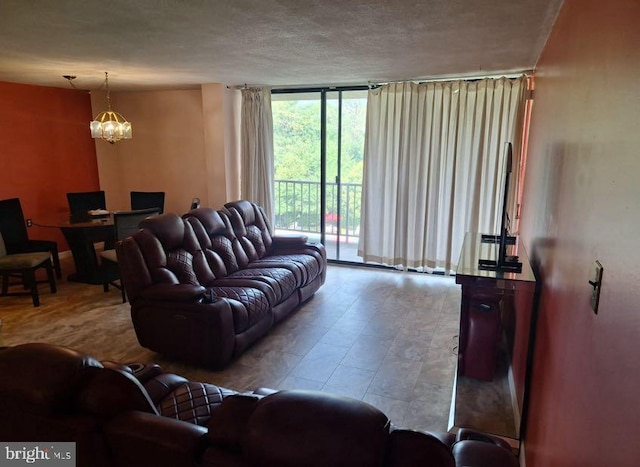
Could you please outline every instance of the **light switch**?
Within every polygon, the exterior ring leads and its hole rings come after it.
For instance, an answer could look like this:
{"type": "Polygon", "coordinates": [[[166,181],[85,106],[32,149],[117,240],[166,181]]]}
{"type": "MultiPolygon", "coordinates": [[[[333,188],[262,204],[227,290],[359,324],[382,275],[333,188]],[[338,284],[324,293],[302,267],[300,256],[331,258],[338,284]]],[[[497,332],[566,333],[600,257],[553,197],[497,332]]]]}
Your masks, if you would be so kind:
{"type": "Polygon", "coordinates": [[[591,307],[595,314],[599,313],[598,312],[599,300],[602,283],[603,270],[603,266],[599,261],[595,261],[591,277],[588,283],[592,286],[591,299],[591,307]]]}

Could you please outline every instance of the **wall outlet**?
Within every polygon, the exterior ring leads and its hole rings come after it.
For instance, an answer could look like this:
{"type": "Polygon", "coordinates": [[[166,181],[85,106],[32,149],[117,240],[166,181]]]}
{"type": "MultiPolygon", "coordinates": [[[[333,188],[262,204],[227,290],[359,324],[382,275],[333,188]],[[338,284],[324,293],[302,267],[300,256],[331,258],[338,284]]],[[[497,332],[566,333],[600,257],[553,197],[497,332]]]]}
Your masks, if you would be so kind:
{"type": "Polygon", "coordinates": [[[26,219],[26,223],[27,227],[32,227],[33,225],[32,219],[26,219]]]}
{"type": "Polygon", "coordinates": [[[602,283],[603,270],[603,266],[599,261],[595,261],[594,266],[591,277],[588,283],[592,286],[591,299],[591,308],[596,315],[598,312],[599,300],[602,283]]]}

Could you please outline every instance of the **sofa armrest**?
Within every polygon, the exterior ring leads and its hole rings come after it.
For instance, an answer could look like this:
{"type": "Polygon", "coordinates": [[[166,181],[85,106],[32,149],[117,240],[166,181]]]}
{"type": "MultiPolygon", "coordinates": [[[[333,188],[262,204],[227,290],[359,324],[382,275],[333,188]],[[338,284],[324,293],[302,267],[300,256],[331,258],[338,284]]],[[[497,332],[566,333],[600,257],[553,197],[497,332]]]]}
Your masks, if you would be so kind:
{"type": "Polygon", "coordinates": [[[280,244],[272,243],[267,255],[307,254],[316,258],[321,269],[325,268],[327,263],[326,248],[320,243],[303,242],[305,243],[288,243],[284,243],[280,244]]]}
{"type": "Polygon", "coordinates": [[[512,452],[493,444],[481,441],[471,440],[463,440],[455,443],[452,449],[452,453],[455,459],[456,465],[468,467],[518,467],[519,463],[517,458],[512,452]]]}
{"type": "Polygon", "coordinates": [[[183,302],[186,301],[196,301],[200,299],[204,296],[206,289],[205,287],[199,285],[185,284],[156,284],[146,288],[140,293],[139,298],[163,301],[183,302]]]}
{"type": "Polygon", "coordinates": [[[516,467],[519,465],[518,460],[512,451],[510,446],[503,440],[497,437],[467,429],[461,429],[458,433],[456,440],[452,447],[452,453],[456,461],[456,465],[475,467],[516,467]]]}
{"type": "Polygon", "coordinates": [[[460,428],[456,436],[456,442],[460,441],[469,440],[481,441],[487,443],[496,445],[508,450],[512,449],[506,441],[501,438],[488,434],[480,432],[467,428],[460,428]]]}
{"type": "Polygon", "coordinates": [[[176,302],[153,297],[146,299],[139,297],[131,306],[131,317],[138,341],[142,346],[170,357],[214,369],[222,368],[232,359],[236,336],[233,315],[230,304],[234,301],[223,297],[207,304],[203,300],[176,302]]]}
{"type": "Polygon", "coordinates": [[[284,234],[272,235],[272,248],[278,248],[303,247],[307,244],[308,238],[306,235],[294,234],[287,235],[284,234]]]}
{"type": "Polygon", "coordinates": [[[189,423],[165,417],[131,410],[112,419],[105,426],[105,433],[110,450],[116,461],[116,465],[195,465],[206,447],[206,428],[189,423]]]}

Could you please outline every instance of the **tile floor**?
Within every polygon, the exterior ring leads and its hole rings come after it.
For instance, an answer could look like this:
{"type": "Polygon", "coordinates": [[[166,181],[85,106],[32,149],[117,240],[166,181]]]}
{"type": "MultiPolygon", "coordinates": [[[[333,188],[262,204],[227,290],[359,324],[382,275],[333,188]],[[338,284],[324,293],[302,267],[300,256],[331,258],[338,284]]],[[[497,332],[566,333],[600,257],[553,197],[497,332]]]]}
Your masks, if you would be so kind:
{"type": "MultiPolygon", "coordinates": [[[[325,284],[314,297],[224,370],[215,372],[171,361],[138,345],[129,314],[129,305],[120,303],[120,292],[114,289],[105,295],[100,286],[59,281],[58,293],[52,296],[44,286],[41,290],[41,307],[33,308],[29,297],[0,297],[0,318],[4,322],[3,337],[6,345],[37,341],[69,346],[102,359],[110,359],[123,362],[158,362],[165,369],[195,380],[205,381],[239,390],[251,390],[261,386],[279,389],[302,388],[334,392],[367,401],[385,412],[395,425],[417,429],[446,431],[455,369],[460,300],[460,289],[453,278],[390,270],[330,265],[325,284]]],[[[63,268],[66,275],[73,267],[68,258],[63,268]]]]}
{"type": "Polygon", "coordinates": [[[418,429],[446,431],[455,369],[460,300],[460,290],[453,278],[414,273],[331,265],[324,285],[310,301],[244,354],[228,369],[213,374],[213,380],[230,387],[248,389],[265,386],[281,389],[300,388],[333,392],[364,400],[382,409],[395,424],[418,429]]]}

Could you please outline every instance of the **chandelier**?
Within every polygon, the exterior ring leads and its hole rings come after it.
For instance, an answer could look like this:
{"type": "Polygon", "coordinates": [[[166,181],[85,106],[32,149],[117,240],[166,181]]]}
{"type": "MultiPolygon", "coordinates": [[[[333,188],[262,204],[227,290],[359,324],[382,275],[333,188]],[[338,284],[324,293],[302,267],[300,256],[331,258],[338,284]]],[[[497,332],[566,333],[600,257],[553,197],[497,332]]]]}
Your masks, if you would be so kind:
{"type": "Polygon", "coordinates": [[[91,137],[95,139],[102,139],[112,144],[123,139],[127,140],[132,138],[132,125],[120,114],[111,110],[111,104],[108,79],[108,73],[105,71],[105,81],[108,110],[99,113],[90,124],[91,137]]]}

